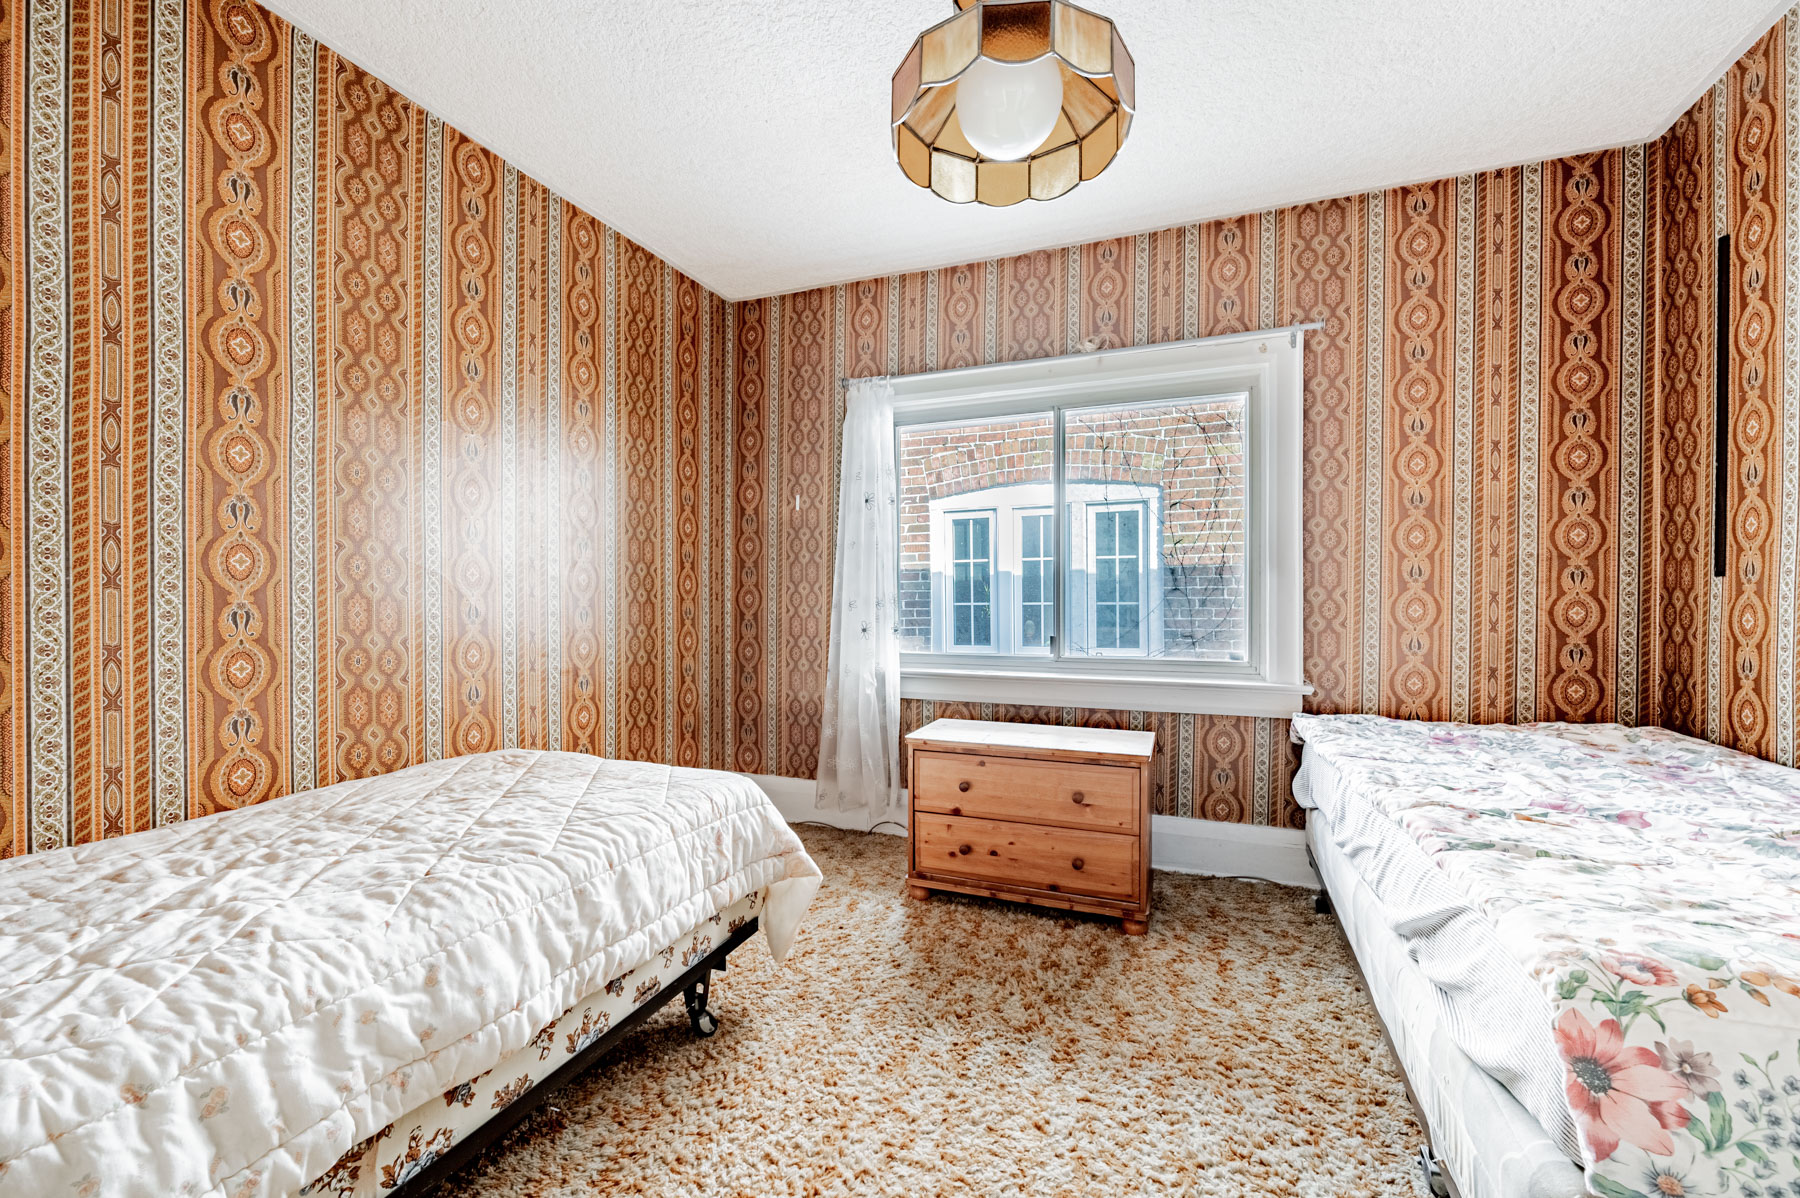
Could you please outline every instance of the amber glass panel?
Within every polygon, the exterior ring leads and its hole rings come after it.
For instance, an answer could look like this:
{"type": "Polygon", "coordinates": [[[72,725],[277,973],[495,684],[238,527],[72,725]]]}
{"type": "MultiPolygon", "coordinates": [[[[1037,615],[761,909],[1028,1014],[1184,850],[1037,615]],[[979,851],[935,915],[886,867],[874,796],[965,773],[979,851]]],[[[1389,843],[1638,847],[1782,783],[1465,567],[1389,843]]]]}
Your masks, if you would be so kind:
{"type": "Polygon", "coordinates": [[[1117,82],[1119,97],[1126,108],[1135,110],[1135,64],[1116,28],[1113,32],[1112,69],[1117,82]]]}
{"type": "Polygon", "coordinates": [[[1064,110],[1076,134],[1084,137],[1113,111],[1115,104],[1097,85],[1095,81],[1065,69],[1064,76],[1064,110]]]}
{"type": "Polygon", "coordinates": [[[1053,199],[1072,189],[1080,180],[1080,148],[1077,144],[1031,159],[1031,197],[1039,201],[1053,199]]]}
{"type": "Polygon", "coordinates": [[[978,159],[981,155],[968,141],[961,129],[958,117],[954,109],[946,122],[932,142],[934,148],[945,150],[958,156],[972,160],[978,159]]]}
{"type": "Polygon", "coordinates": [[[1058,54],[1079,71],[1095,75],[1108,73],[1111,68],[1112,25],[1109,21],[1061,0],[1057,0],[1054,7],[1053,30],[1053,47],[1058,54]]]}
{"type": "Polygon", "coordinates": [[[976,167],[974,161],[937,150],[932,153],[931,189],[942,198],[954,203],[969,203],[976,199],[976,167]]]}
{"type": "Polygon", "coordinates": [[[916,41],[899,68],[895,71],[892,82],[891,123],[897,124],[905,118],[919,90],[922,55],[922,44],[916,41]]]}
{"type": "Polygon", "coordinates": [[[1033,156],[1047,152],[1053,149],[1073,143],[1078,139],[1065,111],[1059,118],[1052,132],[1038,149],[1033,156]]]}
{"type": "Polygon", "coordinates": [[[922,35],[923,55],[921,81],[925,86],[945,82],[959,74],[977,57],[980,43],[981,13],[980,8],[971,8],[939,24],[922,35]]]}
{"type": "Polygon", "coordinates": [[[906,122],[926,143],[934,143],[953,111],[956,94],[955,84],[948,84],[927,89],[914,106],[906,122]]]}
{"type": "Polygon", "coordinates": [[[1082,141],[1082,180],[1092,179],[1104,170],[1116,153],[1118,146],[1118,120],[1114,113],[1082,141]]]}
{"type": "Polygon", "coordinates": [[[1015,162],[984,162],[977,166],[977,198],[981,203],[993,206],[1009,206],[1029,198],[1030,170],[1028,161],[1015,162]]]}
{"type": "Polygon", "coordinates": [[[898,161],[904,173],[912,182],[921,187],[929,187],[931,182],[930,148],[906,125],[896,127],[896,146],[898,161]]]}
{"type": "Polygon", "coordinates": [[[982,55],[1001,61],[1026,62],[1040,57],[1050,50],[1050,0],[1034,0],[1030,2],[986,6],[983,11],[982,55]]]}

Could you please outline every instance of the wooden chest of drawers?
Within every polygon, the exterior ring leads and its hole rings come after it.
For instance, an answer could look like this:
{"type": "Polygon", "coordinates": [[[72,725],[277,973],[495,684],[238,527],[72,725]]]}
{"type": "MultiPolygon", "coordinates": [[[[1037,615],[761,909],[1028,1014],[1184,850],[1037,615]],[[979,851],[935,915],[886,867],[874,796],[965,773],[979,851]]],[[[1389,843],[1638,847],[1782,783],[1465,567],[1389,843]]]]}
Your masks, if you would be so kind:
{"type": "Polygon", "coordinates": [[[1150,765],[1155,733],[940,718],[906,737],[911,791],[909,892],[918,900],[942,890],[1120,917],[1127,935],[1147,932],[1150,901],[1150,765]]]}

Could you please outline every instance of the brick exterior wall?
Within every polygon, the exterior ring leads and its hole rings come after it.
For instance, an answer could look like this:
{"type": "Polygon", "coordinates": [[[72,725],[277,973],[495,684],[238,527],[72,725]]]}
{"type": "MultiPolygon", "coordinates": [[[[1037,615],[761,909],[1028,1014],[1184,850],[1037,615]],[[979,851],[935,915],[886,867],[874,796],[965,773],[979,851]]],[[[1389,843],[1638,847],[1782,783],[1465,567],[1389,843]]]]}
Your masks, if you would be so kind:
{"type": "Polygon", "coordinates": [[[903,646],[927,649],[930,641],[931,543],[929,508],[930,501],[1009,484],[1052,481],[1053,446],[1051,418],[1047,415],[1008,419],[989,423],[912,426],[898,429],[900,524],[898,541],[900,629],[903,646]]]}
{"type": "MultiPolygon", "coordinates": [[[[1243,645],[1246,631],[1243,495],[1244,473],[1241,400],[1232,399],[1069,412],[1065,419],[1067,483],[1071,484],[1114,482],[1152,488],[1160,498],[1162,655],[1226,656],[1243,645]]],[[[930,638],[930,502],[1018,483],[1051,483],[1053,462],[1052,420],[1046,415],[972,423],[905,427],[899,430],[901,528],[899,533],[901,634],[908,647],[926,647],[930,638]]]]}

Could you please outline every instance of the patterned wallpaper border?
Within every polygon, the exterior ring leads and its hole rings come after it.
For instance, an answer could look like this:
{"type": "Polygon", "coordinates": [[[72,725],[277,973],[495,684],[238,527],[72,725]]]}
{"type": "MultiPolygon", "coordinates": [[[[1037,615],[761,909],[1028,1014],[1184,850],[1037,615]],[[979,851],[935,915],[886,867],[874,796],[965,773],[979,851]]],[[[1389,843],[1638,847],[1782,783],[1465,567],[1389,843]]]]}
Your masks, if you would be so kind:
{"type": "Polygon", "coordinates": [[[725,303],[292,27],[244,0],[30,0],[0,26],[0,123],[4,124],[0,362],[8,436],[0,471],[0,856],[90,841],[454,753],[518,744],[692,759],[713,753],[706,708],[724,665],[706,628],[716,621],[717,467],[730,424],[663,456],[662,430],[709,421],[726,407],[731,314],[725,303]]]}
{"type": "Polygon", "coordinates": [[[1800,723],[1795,683],[1800,619],[1800,86],[1800,10],[1791,11],[1665,134],[1663,305],[1665,395],[1659,431],[1664,477],[1661,508],[1660,723],[1793,766],[1800,723]],[[1728,357],[1730,405],[1726,570],[1714,578],[1713,470],[1716,340],[1715,245],[1720,232],[1731,233],[1733,293],[1729,295],[1728,357]]]}
{"type": "MultiPolygon", "coordinates": [[[[1792,13],[1658,142],[1055,250],[729,305],[247,0],[29,0],[11,11],[0,60],[6,175],[0,191],[0,366],[9,439],[0,474],[0,854],[92,840],[445,754],[512,742],[809,778],[815,769],[829,602],[842,376],[914,371],[1323,320],[1307,347],[1305,612],[1311,709],[1440,718],[1663,721],[1790,762],[1795,755],[1800,538],[1800,323],[1793,306],[1800,211],[1792,13]],[[1735,463],[1728,578],[1710,580],[1711,236],[1731,227],[1744,291],[1732,297],[1735,463]]],[[[1270,825],[1295,822],[1285,721],[1019,708],[1016,715],[1159,730],[1157,811],[1270,825]]]]}
{"type": "MultiPolygon", "coordinates": [[[[743,322],[768,340],[737,399],[760,408],[799,467],[769,483],[794,497],[780,506],[769,593],[779,594],[772,683],[781,717],[772,723],[756,708],[738,731],[740,768],[805,777],[814,769],[824,645],[816,597],[829,590],[830,525],[831,470],[807,454],[821,425],[836,429],[835,377],[938,369],[1322,320],[1307,344],[1305,610],[1310,709],[1480,720],[1649,718],[1657,692],[1653,416],[1657,277],[1650,250],[1659,206],[1659,148],[1641,146],[1024,256],[739,304],[743,322]]],[[[1292,823],[1286,721],[1078,711],[1054,713],[1064,722],[1140,721],[1163,732],[1158,812],[1264,823],[1292,823]]]]}

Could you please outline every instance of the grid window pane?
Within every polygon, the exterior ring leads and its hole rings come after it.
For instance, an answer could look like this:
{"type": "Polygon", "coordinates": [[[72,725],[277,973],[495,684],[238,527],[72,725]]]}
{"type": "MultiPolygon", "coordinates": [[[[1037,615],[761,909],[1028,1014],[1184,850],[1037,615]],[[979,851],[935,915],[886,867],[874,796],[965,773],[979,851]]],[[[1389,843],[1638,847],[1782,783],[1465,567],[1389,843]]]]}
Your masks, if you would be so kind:
{"type": "Polygon", "coordinates": [[[1128,651],[1139,649],[1140,605],[1139,577],[1144,565],[1138,550],[1141,509],[1137,507],[1096,506],[1089,508],[1095,532],[1093,557],[1095,650],[1128,651]]]}
{"type": "Polygon", "coordinates": [[[952,571],[952,645],[961,648],[992,647],[992,635],[990,580],[993,563],[989,554],[991,517],[986,515],[954,517],[951,521],[953,554],[952,571]]]}
{"type": "Polygon", "coordinates": [[[1021,648],[1048,648],[1052,624],[1053,596],[1052,519],[1050,512],[1028,512],[1020,515],[1020,576],[1021,580],[1019,644],[1021,648]]]}
{"type": "Polygon", "coordinates": [[[1048,645],[1048,608],[1028,614],[1038,622],[1030,631],[1021,603],[1027,558],[1039,561],[1040,605],[1051,602],[1050,525],[1022,529],[1018,517],[1027,508],[1045,512],[1051,500],[1055,418],[1047,412],[1026,415],[900,426],[896,430],[899,483],[899,628],[902,650],[916,652],[946,649],[1009,652],[1048,645]],[[987,611],[979,620],[972,607],[965,606],[966,623],[957,620],[957,604],[986,604],[987,611]],[[1027,548],[1019,538],[1036,533],[1042,541],[1027,548]]]}
{"type": "Polygon", "coordinates": [[[1064,490],[1071,543],[1063,564],[1067,603],[1064,653],[1136,653],[1152,657],[1224,662],[1248,661],[1249,621],[1246,484],[1247,416],[1243,395],[1066,409],[1063,420],[1064,490]]]}
{"type": "Polygon", "coordinates": [[[1057,513],[1058,480],[1053,479],[1056,418],[1051,412],[899,427],[901,641],[905,651],[953,650],[998,653],[1115,653],[1224,663],[1248,661],[1247,414],[1243,395],[1067,408],[1062,414],[1062,511],[1057,513]]]}

